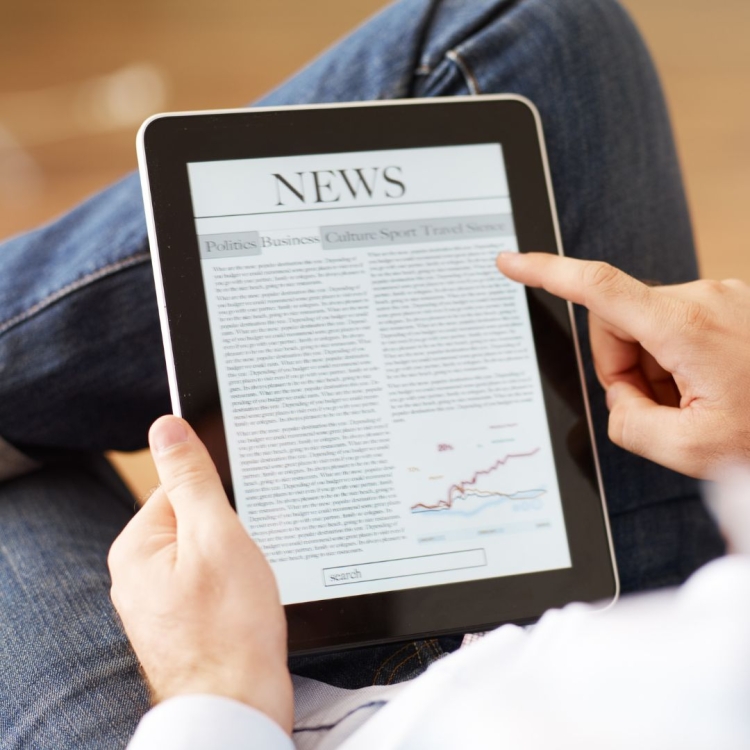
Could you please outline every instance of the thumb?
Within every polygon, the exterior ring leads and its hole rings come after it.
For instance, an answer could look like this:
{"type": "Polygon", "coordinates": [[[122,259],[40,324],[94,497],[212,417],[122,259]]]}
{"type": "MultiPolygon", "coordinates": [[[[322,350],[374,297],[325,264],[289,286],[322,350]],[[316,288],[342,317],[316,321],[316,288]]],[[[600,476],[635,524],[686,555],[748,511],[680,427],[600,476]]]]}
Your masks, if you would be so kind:
{"type": "Polygon", "coordinates": [[[162,488],[174,510],[177,521],[178,533],[183,529],[192,533],[215,527],[216,523],[226,518],[231,509],[214,464],[203,444],[185,420],[174,416],[165,416],[158,419],[152,426],[149,433],[149,443],[162,488]]]}
{"type": "Polygon", "coordinates": [[[108,563],[113,585],[143,579],[143,569],[153,555],[160,553],[168,546],[175,542],[176,534],[176,521],[173,509],[162,489],[158,488],[123,529],[111,546],[108,558],[108,563]]]}
{"type": "Polygon", "coordinates": [[[610,410],[608,433],[611,440],[617,445],[633,453],[680,472],[693,475],[698,467],[691,467],[688,458],[683,451],[685,443],[683,433],[685,427],[680,408],[660,405],[634,385],[625,381],[617,381],[607,389],[607,404],[610,410]]]}

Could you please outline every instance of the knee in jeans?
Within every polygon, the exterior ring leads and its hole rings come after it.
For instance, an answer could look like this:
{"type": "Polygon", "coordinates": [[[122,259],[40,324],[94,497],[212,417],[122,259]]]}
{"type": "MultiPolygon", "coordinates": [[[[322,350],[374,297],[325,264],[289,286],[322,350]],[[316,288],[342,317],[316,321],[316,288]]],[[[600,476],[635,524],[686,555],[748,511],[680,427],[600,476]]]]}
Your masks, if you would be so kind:
{"type": "MultiPolygon", "coordinates": [[[[425,34],[417,69],[419,93],[467,93],[459,90],[440,91],[450,86],[445,68],[457,67],[465,80],[465,87],[471,93],[488,93],[499,90],[489,81],[518,78],[519,67],[550,71],[550,66],[559,67],[560,78],[574,76],[578,70],[594,71],[608,80],[616,80],[624,69],[632,69],[648,58],[637,30],[627,13],[616,0],[484,0],[480,3],[461,0],[443,0],[436,4],[425,34]]],[[[533,71],[525,70],[521,77],[534,78],[533,71]]]]}

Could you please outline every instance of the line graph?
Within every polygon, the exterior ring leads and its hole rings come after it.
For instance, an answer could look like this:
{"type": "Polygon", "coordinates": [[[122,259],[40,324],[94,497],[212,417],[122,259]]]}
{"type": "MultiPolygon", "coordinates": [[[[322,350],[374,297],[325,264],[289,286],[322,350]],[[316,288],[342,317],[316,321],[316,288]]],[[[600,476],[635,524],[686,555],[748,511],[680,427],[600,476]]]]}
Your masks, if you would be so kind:
{"type": "Polygon", "coordinates": [[[487,468],[475,471],[472,478],[452,485],[449,489],[446,497],[433,504],[423,503],[415,503],[410,509],[413,514],[451,511],[457,498],[465,499],[469,496],[495,501],[490,503],[485,503],[479,508],[472,511],[464,511],[460,513],[473,515],[486,507],[502,502],[513,501],[534,500],[545,494],[546,490],[538,488],[508,493],[495,490],[482,490],[475,486],[480,478],[492,474],[512,460],[529,458],[539,453],[539,447],[527,452],[508,454],[487,468]]]}

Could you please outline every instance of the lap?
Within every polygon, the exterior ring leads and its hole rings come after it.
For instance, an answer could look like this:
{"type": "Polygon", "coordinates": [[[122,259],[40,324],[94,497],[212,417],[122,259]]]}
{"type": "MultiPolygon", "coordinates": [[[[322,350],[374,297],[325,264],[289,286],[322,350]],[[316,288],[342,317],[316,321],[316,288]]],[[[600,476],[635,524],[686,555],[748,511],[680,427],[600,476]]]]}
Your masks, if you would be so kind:
{"type": "MultiPolygon", "coordinates": [[[[325,101],[506,92],[525,94],[538,105],[544,120],[564,246],[570,255],[610,261],[637,276],[672,283],[694,278],[696,270],[690,227],[666,111],[654,70],[639,38],[619,5],[612,0],[443,1],[405,0],[394,5],[260,103],[265,105],[325,101]]],[[[2,258],[10,276],[33,256],[46,259],[60,288],[41,288],[26,274],[25,309],[0,310],[0,361],[9,363],[0,392],[0,433],[15,443],[93,449],[142,446],[147,423],[168,408],[166,376],[158,342],[158,322],[137,179],[133,176],[57,224],[4,245],[2,258]],[[68,248],[87,247],[90,253],[70,266],[68,248]],[[40,366],[29,365],[29,341],[33,339],[40,366]],[[83,326],[87,334],[70,346],[69,337],[83,326]],[[122,419],[102,419],[113,403],[122,419]],[[24,412],[27,403],[37,403],[38,419],[24,412]],[[133,306],[131,292],[136,288],[143,298],[133,306]],[[129,314],[104,315],[109,307],[129,314]],[[82,445],[79,438],[90,435],[97,439],[82,445]],[[120,227],[122,231],[102,232],[104,226],[120,227]]],[[[53,732],[69,732],[78,747],[98,747],[98,732],[110,732],[107,747],[122,745],[148,700],[133,657],[109,603],[106,550],[131,511],[105,498],[105,485],[88,469],[51,468],[1,486],[0,495],[1,594],[0,641],[8,651],[0,680],[3,738],[49,737],[48,747],[64,747],[53,732]]],[[[721,550],[721,541],[702,508],[697,484],[616,449],[606,438],[606,409],[589,364],[587,376],[624,590],[676,583],[721,550]]],[[[350,687],[396,681],[413,675],[455,642],[399,646],[295,662],[296,671],[350,687]]],[[[578,322],[588,362],[584,316],[578,322]]]]}
{"type": "Polygon", "coordinates": [[[133,500],[112,469],[100,458],[73,465],[53,466],[0,485],[0,707],[0,734],[3,748],[124,748],[148,704],[148,694],[136,660],[110,602],[106,558],[110,544],[133,513],[133,500]]]}

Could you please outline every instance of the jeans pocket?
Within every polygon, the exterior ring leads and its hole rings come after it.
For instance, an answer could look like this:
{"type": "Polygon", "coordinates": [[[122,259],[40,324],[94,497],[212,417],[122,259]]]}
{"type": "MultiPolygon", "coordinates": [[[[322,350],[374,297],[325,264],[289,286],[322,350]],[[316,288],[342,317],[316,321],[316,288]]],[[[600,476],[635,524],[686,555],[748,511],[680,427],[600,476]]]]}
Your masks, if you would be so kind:
{"type": "Polygon", "coordinates": [[[415,678],[421,674],[433,663],[443,657],[446,653],[437,638],[431,638],[407,643],[394,651],[383,659],[373,676],[372,685],[388,685],[406,681],[415,678]]]}

